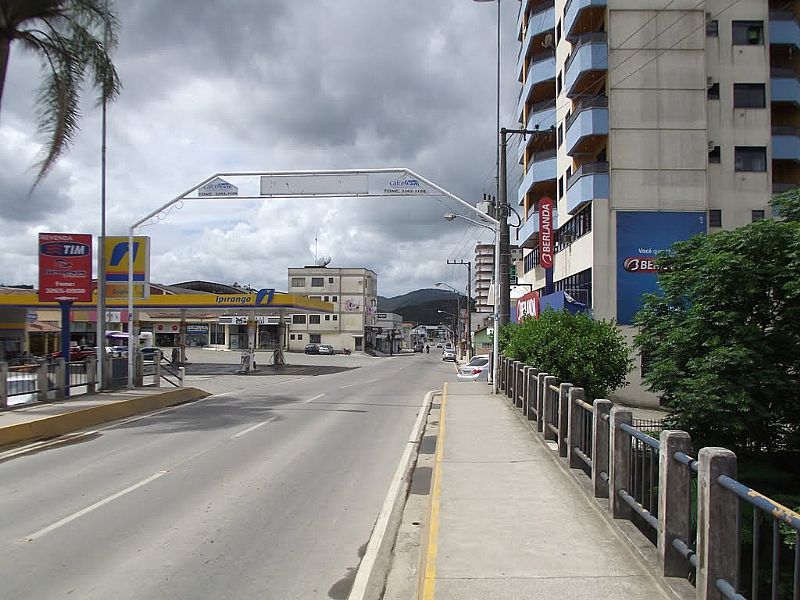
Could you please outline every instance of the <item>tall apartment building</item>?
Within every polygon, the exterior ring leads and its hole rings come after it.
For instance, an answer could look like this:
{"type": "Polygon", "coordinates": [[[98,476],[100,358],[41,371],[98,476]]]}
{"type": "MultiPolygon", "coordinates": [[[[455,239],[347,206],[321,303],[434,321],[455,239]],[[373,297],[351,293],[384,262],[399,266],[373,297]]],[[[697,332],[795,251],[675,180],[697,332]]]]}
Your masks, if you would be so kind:
{"type": "MultiPolygon", "coordinates": [[[[517,157],[524,168],[516,199],[526,220],[517,232],[517,244],[526,250],[519,273],[537,290],[545,292],[545,274],[538,262],[538,204],[541,197],[550,196],[556,204],[553,287],[586,304],[597,318],[616,319],[631,336],[631,319],[639,307],[642,293],[656,290],[656,277],[648,260],[673,242],[699,233],[734,228],[770,216],[769,196],[800,184],[800,34],[796,2],[757,0],[659,0],[651,3],[632,0],[522,0],[518,17],[520,52],[516,70],[522,86],[516,113],[524,128],[538,131],[519,144],[517,157]]],[[[638,384],[638,372],[628,379],[638,384]]]]}
{"type": "Polygon", "coordinates": [[[299,294],[333,303],[334,309],[333,314],[292,314],[288,342],[290,351],[302,351],[307,343],[330,344],[336,349],[346,348],[356,351],[364,351],[364,327],[375,324],[377,309],[377,273],[366,268],[337,268],[314,266],[300,268],[288,268],[288,292],[294,294],[299,294]]]}
{"type": "Polygon", "coordinates": [[[481,313],[486,312],[493,312],[492,306],[489,302],[494,270],[494,250],[495,248],[493,244],[476,244],[475,248],[474,267],[474,284],[475,312],[481,313]]]}

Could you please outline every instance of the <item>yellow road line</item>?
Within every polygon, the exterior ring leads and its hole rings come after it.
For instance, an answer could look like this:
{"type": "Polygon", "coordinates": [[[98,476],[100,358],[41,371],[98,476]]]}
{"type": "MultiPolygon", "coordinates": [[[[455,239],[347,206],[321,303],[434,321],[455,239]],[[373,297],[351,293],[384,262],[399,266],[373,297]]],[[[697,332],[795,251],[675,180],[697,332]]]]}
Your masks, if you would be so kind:
{"type": "Polygon", "coordinates": [[[443,457],[445,426],[445,414],[447,398],[447,381],[444,384],[439,417],[439,430],[435,458],[431,496],[431,509],[429,525],[429,530],[422,600],[433,600],[435,596],[436,572],[436,560],[438,549],[438,539],[440,504],[441,468],[443,457]]]}

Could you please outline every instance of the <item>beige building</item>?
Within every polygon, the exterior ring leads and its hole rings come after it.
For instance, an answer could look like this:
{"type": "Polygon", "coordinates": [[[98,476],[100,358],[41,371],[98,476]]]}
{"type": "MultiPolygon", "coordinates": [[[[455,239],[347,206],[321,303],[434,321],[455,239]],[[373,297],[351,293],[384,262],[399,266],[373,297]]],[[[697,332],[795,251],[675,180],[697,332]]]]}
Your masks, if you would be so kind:
{"type": "MultiPolygon", "coordinates": [[[[673,242],[698,233],[738,227],[770,215],[770,194],[800,185],[800,71],[797,3],[774,3],[763,0],[708,0],[699,4],[686,0],[522,0],[518,20],[520,51],[516,71],[522,87],[515,115],[526,129],[539,130],[519,145],[517,157],[524,168],[516,199],[526,222],[516,232],[516,243],[526,250],[517,272],[540,293],[561,291],[586,304],[596,318],[616,319],[632,337],[631,319],[639,306],[642,293],[656,290],[651,258],[673,242]],[[540,266],[538,204],[545,195],[555,200],[555,252],[551,286],[546,286],[546,274],[540,266]]],[[[629,386],[618,395],[632,401],[656,401],[642,390],[639,361],[629,386]]]]}
{"type": "Polygon", "coordinates": [[[375,325],[377,309],[377,274],[369,269],[359,268],[308,267],[288,269],[289,293],[300,294],[332,303],[334,307],[333,314],[292,314],[288,346],[290,351],[303,351],[305,345],[311,343],[332,345],[337,351],[346,348],[355,351],[364,351],[364,327],[375,325]]]}
{"type": "Polygon", "coordinates": [[[475,248],[474,269],[474,285],[475,311],[481,313],[488,312],[492,312],[492,304],[490,301],[493,296],[491,290],[493,280],[494,266],[494,251],[495,249],[493,244],[476,244],[475,248]]]}

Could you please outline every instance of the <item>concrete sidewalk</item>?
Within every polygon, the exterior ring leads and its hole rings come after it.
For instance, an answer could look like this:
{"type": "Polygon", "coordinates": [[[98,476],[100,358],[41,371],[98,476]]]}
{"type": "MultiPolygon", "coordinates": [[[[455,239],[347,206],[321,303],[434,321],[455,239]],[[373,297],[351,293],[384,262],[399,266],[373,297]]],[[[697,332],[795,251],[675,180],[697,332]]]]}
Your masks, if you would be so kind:
{"type": "Polygon", "coordinates": [[[655,599],[668,597],[657,581],[601,515],[600,509],[579,490],[579,484],[554,461],[551,451],[517,415],[502,396],[491,396],[486,385],[471,383],[447,383],[442,401],[441,429],[437,446],[427,543],[422,570],[421,597],[427,599],[616,599],[655,599]]]}
{"type": "Polygon", "coordinates": [[[10,409],[0,412],[0,450],[15,445],[51,438],[106,422],[115,420],[158,409],[199,399],[209,395],[207,392],[191,387],[177,388],[166,388],[146,387],[129,390],[122,390],[115,392],[83,395],[63,400],[10,409]]]}

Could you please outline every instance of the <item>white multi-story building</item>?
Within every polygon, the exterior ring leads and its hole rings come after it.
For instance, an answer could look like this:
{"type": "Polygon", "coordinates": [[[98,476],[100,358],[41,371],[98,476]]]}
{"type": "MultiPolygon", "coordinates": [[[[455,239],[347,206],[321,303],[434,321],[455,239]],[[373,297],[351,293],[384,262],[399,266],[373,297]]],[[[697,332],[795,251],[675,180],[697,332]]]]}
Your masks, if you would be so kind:
{"type": "Polygon", "coordinates": [[[334,309],[333,314],[293,314],[289,330],[289,351],[301,351],[307,343],[330,344],[337,350],[345,348],[356,351],[364,351],[364,327],[374,325],[377,311],[377,273],[365,268],[338,268],[311,266],[300,268],[288,268],[289,293],[303,295],[333,303],[334,309]]]}
{"type": "MultiPolygon", "coordinates": [[[[695,234],[733,228],[770,216],[770,194],[800,184],[800,71],[797,3],[781,3],[765,0],[671,0],[522,0],[518,20],[519,39],[522,45],[516,69],[522,86],[516,113],[524,128],[538,131],[519,145],[517,157],[524,168],[516,199],[526,222],[516,232],[516,243],[527,250],[518,271],[538,292],[563,291],[587,305],[596,318],[616,319],[628,336],[632,335],[631,319],[640,306],[642,293],[656,291],[656,276],[649,260],[672,243],[695,234]],[[538,204],[544,196],[554,199],[555,251],[551,286],[546,290],[546,274],[540,266],[538,204]]],[[[628,379],[634,384],[619,394],[630,400],[642,398],[638,368],[628,379]]]]}
{"type": "Polygon", "coordinates": [[[474,272],[474,281],[475,313],[492,312],[491,293],[494,269],[494,252],[495,248],[493,244],[479,244],[475,245],[474,272]]]}

